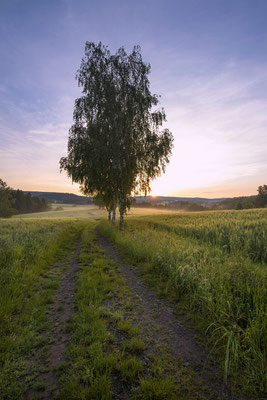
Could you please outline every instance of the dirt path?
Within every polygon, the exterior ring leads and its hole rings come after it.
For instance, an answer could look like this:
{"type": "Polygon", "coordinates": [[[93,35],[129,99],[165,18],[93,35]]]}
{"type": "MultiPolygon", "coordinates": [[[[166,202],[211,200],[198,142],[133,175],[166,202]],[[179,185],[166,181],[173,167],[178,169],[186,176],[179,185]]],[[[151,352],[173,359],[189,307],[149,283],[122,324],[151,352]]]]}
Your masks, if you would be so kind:
{"type": "Polygon", "coordinates": [[[193,374],[195,379],[203,386],[207,387],[210,392],[214,393],[214,398],[237,400],[242,398],[237,397],[232,393],[230,388],[225,386],[216,366],[212,365],[208,359],[205,351],[197,345],[192,332],[187,329],[184,324],[183,317],[174,315],[173,309],[157,296],[154,291],[147,288],[140,278],[136,274],[138,267],[125,264],[122,259],[118,251],[97,231],[98,240],[105,252],[106,256],[114,260],[119,266],[120,273],[123,277],[126,284],[134,295],[135,303],[134,309],[129,314],[129,318],[134,319],[142,328],[142,332],[144,336],[149,338],[151,343],[150,348],[147,352],[153,352],[158,346],[163,346],[168,354],[175,359],[180,359],[184,367],[188,374],[193,374]]]}
{"type": "Polygon", "coordinates": [[[79,254],[80,241],[77,241],[73,254],[69,253],[67,257],[68,264],[64,267],[64,262],[58,263],[58,267],[63,269],[63,279],[60,280],[58,288],[54,297],[49,317],[52,328],[43,333],[44,341],[46,345],[37,350],[29,362],[29,368],[33,373],[35,370],[35,380],[37,383],[26,392],[25,399],[31,399],[35,398],[49,400],[55,396],[59,389],[59,383],[56,371],[59,366],[64,360],[64,353],[70,340],[70,335],[63,330],[67,321],[74,313],[75,309],[75,276],[77,268],[77,258],[79,254]]]}
{"type": "MultiPolygon", "coordinates": [[[[92,304],[93,309],[106,310],[98,322],[104,325],[113,339],[108,345],[105,339],[103,345],[104,353],[97,353],[103,363],[112,354],[118,357],[110,376],[112,399],[123,400],[135,397],[138,392],[142,378],[150,380],[150,376],[161,376],[161,369],[163,378],[173,378],[186,397],[178,397],[183,399],[234,400],[242,399],[232,394],[230,389],[224,386],[215,366],[210,363],[204,350],[197,345],[192,332],[187,329],[182,316],[174,315],[172,307],[158,297],[155,292],[146,286],[138,275],[138,267],[124,263],[118,251],[96,230],[98,247],[103,259],[93,248],[93,254],[89,244],[78,241],[66,255],[49,270],[42,285],[54,287],[49,314],[49,323],[47,329],[42,333],[43,343],[35,352],[29,361],[28,368],[32,381],[24,399],[56,399],[58,394],[65,399],[67,392],[62,391],[63,382],[78,381],[77,398],[80,398],[80,392],[85,388],[95,391],[100,389],[93,383],[84,383],[79,370],[71,370],[71,366],[76,361],[64,355],[68,345],[72,344],[70,331],[65,329],[67,321],[75,314],[75,292],[80,286],[75,287],[79,253],[80,257],[79,274],[94,270],[94,266],[88,270],[95,258],[101,275],[101,265],[104,265],[103,278],[93,281],[95,271],[88,275],[92,287],[88,286],[92,293],[87,297],[93,299],[95,291],[100,289],[104,281],[107,286],[102,289],[106,296],[100,305],[92,304]],[[130,358],[124,346],[130,341],[129,330],[136,328],[140,331],[134,340],[143,340],[144,348],[140,351],[136,350],[135,354],[142,365],[142,373],[139,379],[123,379],[121,365],[130,358]],[[110,291],[107,281],[113,278],[121,282],[120,290],[110,291]],[[108,262],[114,265],[114,260],[116,264],[109,277],[108,262]],[[133,328],[126,328],[129,321],[133,328]],[[119,321],[126,325],[119,327],[119,321]],[[101,253],[103,248],[105,256],[101,253]],[[153,369],[157,369],[156,375],[153,369]]],[[[94,369],[94,360],[87,355],[83,361],[84,371],[94,369]]],[[[88,326],[88,336],[93,335],[89,342],[97,347],[100,343],[90,330],[94,319],[88,326]]],[[[87,336],[82,335],[80,346],[84,348],[87,336]]],[[[83,293],[83,300],[88,308],[91,304],[83,293]]],[[[76,326],[72,332],[79,328],[77,320],[76,326]]],[[[103,374],[107,373],[98,366],[103,374]]],[[[80,324],[85,323],[81,317],[80,324]]],[[[79,308],[77,303],[76,313],[79,308]]],[[[77,339],[75,344],[79,346],[77,339]]]]}

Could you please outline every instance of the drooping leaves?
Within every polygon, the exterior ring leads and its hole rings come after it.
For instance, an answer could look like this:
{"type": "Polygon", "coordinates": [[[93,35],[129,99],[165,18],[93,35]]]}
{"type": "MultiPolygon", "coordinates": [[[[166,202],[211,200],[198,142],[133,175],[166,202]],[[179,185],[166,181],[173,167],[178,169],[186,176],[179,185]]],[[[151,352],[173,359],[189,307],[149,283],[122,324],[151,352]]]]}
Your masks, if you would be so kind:
{"type": "Polygon", "coordinates": [[[151,111],[158,103],[158,97],[150,92],[148,76],[150,72],[150,65],[143,62],[140,47],[136,45],[128,56],[123,47],[119,49],[115,55],[111,55],[107,47],[99,43],[87,42],[85,46],[85,55],[76,76],[78,83],[82,88],[82,96],[75,101],[73,117],[74,123],[69,132],[68,151],[68,156],[60,160],[60,169],[65,169],[72,180],[79,183],[83,192],[87,194],[99,195],[104,200],[108,211],[119,202],[121,214],[130,206],[129,198],[133,194],[150,192],[150,181],[164,172],[170,156],[173,142],[172,133],[167,129],[159,131],[166,119],[164,109],[151,111]]]}

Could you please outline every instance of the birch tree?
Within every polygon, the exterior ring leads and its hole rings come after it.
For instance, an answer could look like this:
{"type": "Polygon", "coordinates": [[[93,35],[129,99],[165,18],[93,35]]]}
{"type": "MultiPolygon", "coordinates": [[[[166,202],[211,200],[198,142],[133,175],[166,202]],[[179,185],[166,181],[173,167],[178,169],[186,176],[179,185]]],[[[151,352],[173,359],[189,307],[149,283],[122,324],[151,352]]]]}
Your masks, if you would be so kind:
{"type": "Polygon", "coordinates": [[[107,48],[100,43],[86,42],[85,49],[85,55],[76,76],[78,83],[82,88],[82,96],[75,101],[73,117],[74,123],[69,132],[68,151],[68,156],[60,159],[60,169],[65,169],[73,181],[80,183],[81,190],[86,194],[101,196],[106,205],[107,211],[113,211],[113,223],[115,219],[115,213],[118,205],[120,213],[120,225],[123,226],[124,213],[131,207],[131,196],[138,193],[147,194],[150,190],[150,181],[164,172],[170,156],[173,142],[172,133],[167,129],[161,129],[166,118],[164,109],[154,110],[159,101],[157,95],[151,94],[149,84],[148,76],[150,72],[150,65],[143,62],[140,47],[136,45],[128,56],[122,46],[113,56],[107,48]]]}

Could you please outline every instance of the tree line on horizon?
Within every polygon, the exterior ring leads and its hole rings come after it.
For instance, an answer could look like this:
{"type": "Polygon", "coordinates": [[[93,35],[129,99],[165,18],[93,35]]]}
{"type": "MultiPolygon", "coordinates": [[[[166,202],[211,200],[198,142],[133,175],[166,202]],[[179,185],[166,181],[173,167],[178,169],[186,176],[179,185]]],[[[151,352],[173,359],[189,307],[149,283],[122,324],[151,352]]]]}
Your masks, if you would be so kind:
{"type": "Polygon", "coordinates": [[[258,208],[262,208],[267,207],[267,185],[263,185],[258,187],[258,193],[257,195],[232,198],[227,199],[214,203],[209,203],[205,202],[199,203],[184,200],[180,200],[165,202],[158,203],[146,201],[136,202],[134,203],[134,207],[147,208],[153,208],[173,210],[194,211],[226,210],[237,210],[258,208]]]}
{"type": "Polygon", "coordinates": [[[39,212],[50,210],[51,206],[44,198],[34,197],[29,193],[25,194],[22,190],[15,190],[11,188],[0,178],[0,218],[6,218],[10,217],[15,214],[21,214],[39,212]]]}
{"type": "Polygon", "coordinates": [[[219,203],[215,203],[210,207],[215,210],[226,209],[224,210],[230,209],[228,210],[233,209],[240,210],[245,209],[262,208],[267,207],[267,185],[262,185],[257,188],[258,194],[256,194],[258,195],[237,197],[229,199],[226,199],[219,203]]]}
{"type": "Polygon", "coordinates": [[[31,195],[35,197],[43,198],[49,203],[71,204],[82,205],[92,204],[94,199],[90,197],[77,195],[72,193],[50,192],[30,191],[31,195]]]}

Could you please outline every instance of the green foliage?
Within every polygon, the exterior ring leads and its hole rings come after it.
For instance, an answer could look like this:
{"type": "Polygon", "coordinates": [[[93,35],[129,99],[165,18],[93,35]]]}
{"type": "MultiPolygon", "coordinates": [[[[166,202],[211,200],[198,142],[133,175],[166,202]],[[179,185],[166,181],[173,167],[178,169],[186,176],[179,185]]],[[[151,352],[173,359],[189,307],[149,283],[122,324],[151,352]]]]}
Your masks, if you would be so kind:
{"type": "Polygon", "coordinates": [[[215,209],[230,209],[228,210],[233,209],[239,210],[244,209],[263,208],[267,206],[267,185],[263,185],[258,187],[258,195],[250,196],[238,197],[230,199],[226,199],[220,202],[213,205],[212,208],[215,209]]]}
{"type": "Polygon", "coordinates": [[[259,208],[259,205],[257,201],[257,196],[253,195],[254,196],[248,196],[238,197],[227,199],[211,205],[209,209],[218,210],[235,210],[248,209],[259,208]]]}
{"type": "Polygon", "coordinates": [[[86,42],[85,49],[85,54],[77,74],[78,83],[83,89],[83,96],[75,100],[74,115],[74,123],[69,132],[68,151],[68,156],[60,160],[60,169],[65,169],[73,181],[80,183],[82,189],[85,194],[98,195],[105,204],[108,211],[115,209],[118,202],[122,216],[130,204],[130,196],[138,189],[146,193],[150,188],[150,181],[161,174],[165,169],[168,162],[173,140],[172,135],[167,128],[160,132],[163,123],[166,119],[164,110],[152,111],[152,107],[158,104],[158,96],[150,94],[148,75],[150,71],[150,65],[143,62],[139,46],[135,46],[131,54],[127,55],[123,47],[118,50],[113,56],[105,45],[86,42]]]}
{"type": "Polygon", "coordinates": [[[15,212],[14,208],[13,207],[13,203],[12,199],[11,190],[7,185],[1,178],[0,181],[0,218],[2,217],[7,218],[12,216],[15,212]]]}
{"type": "Polygon", "coordinates": [[[30,191],[31,195],[34,197],[44,198],[48,203],[70,204],[75,204],[79,205],[92,204],[92,198],[73,194],[73,193],[48,192],[46,192],[30,191]]]}
{"type": "Polygon", "coordinates": [[[17,214],[31,213],[38,212],[46,211],[50,209],[50,204],[43,198],[36,197],[32,197],[31,193],[24,194],[24,192],[20,190],[12,190],[12,193],[13,205],[15,209],[17,214]]]}
{"type": "Polygon", "coordinates": [[[25,194],[20,190],[14,190],[8,187],[6,183],[0,178],[0,218],[3,217],[5,218],[10,217],[14,214],[32,213],[36,212],[40,212],[48,210],[50,206],[44,198],[32,197],[30,193],[25,194]]]}
{"type": "Polygon", "coordinates": [[[264,207],[267,206],[267,185],[263,185],[258,187],[258,193],[257,200],[258,204],[260,207],[264,207]]]}
{"type": "Polygon", "coordinates": [[[101,223],[101,230],[111,237],[126,254],[143,266],[141,270],[148,281],[166,295],[171,296],[200,320],[202,327],[209,336],[213,351],[223,358],[222,362],[226,380],[229,376],[245,389],[259,393],[263,393],[265,389],[266,337],[267,328],[266,309],[266,264],[267,244],[266,240],[267,210],[253,210],[249,211],[190,213],[173,214],[128,220],[124,234],[106,224],[101,223]]]}

